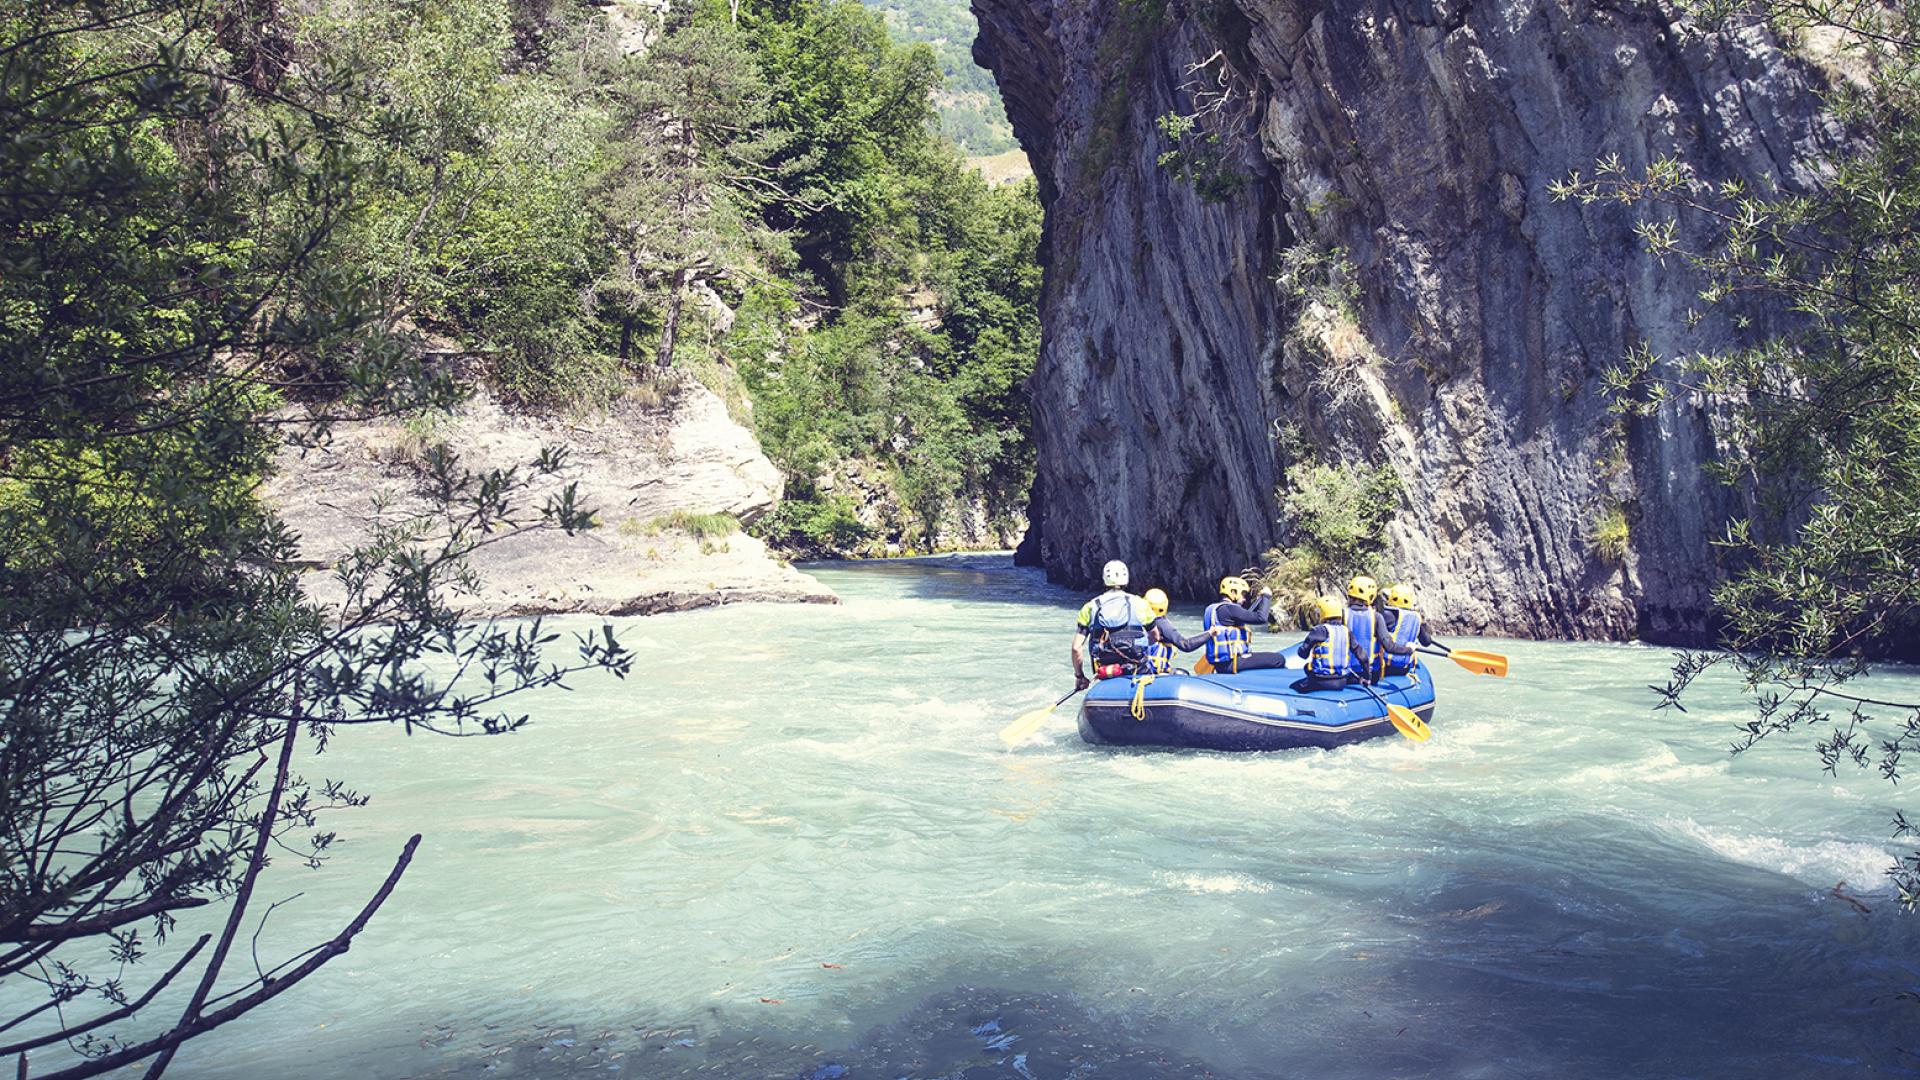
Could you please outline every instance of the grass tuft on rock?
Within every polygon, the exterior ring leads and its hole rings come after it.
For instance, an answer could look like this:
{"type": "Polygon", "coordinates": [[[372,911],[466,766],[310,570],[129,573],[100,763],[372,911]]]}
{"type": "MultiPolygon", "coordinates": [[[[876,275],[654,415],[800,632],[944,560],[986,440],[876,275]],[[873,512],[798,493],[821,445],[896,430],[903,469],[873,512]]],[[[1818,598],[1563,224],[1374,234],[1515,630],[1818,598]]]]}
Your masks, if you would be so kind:
{"type": "Polygon", "coordinates": [[[1630,533],[1629,523],[1622,506],[1610,502],[1600,513],[1593,524],[1590,536],[1592,543],[1601,556],[1609,562],[1616,563],[1623,561],[1628,550],[1630,533]]]}
{"type": "Polygon", "coordinates": [[[657,516],[642,524],[633,519],[622,525],[623,531],[636,531],[645,535],[657,535],[668,532],[681,533],[705,542],[726,539],[741,529],[740,521],[730,513],[700,513],[684,510],[675,510],[670,513],[657,516]]]}

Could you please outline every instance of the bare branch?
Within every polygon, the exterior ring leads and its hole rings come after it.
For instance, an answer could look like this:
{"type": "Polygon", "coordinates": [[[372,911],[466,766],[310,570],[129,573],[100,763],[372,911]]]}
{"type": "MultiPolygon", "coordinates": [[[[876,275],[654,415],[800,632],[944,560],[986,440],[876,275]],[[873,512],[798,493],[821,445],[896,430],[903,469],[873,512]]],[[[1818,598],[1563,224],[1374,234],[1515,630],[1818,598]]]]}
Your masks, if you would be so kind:
{"type": "Polygon", "coordinates": [[[286,976],[269,982],[226,1007],[206,1014],[191,1022],[178,1025],[164,1035],[47,1076],[41,1080],[80,1080],[114,1070],[161,1052],[174,1049],[186,1041],[234,1020],[295,985],[334,958],[348,951],[352,942],[388,898],[411,861],[421,837],[416,833],[409,839],[395,865],[379,889],[348,926],[314,952],[313,956],[286,976]]]}
{"type": "Polygon", "coordinates": [[[73,1027],[64,1027],[59,1031],[32,1039],[0,1047],[0,1056],[17,1053],[23,1054],[30,1050],[56,1042],[69,1040],[97,1028],[133,1015],[153,1000],[198,954],[211,938],[211,934],[203,934],[172,967],[139,998],[115,1010],[73,1027]]]}

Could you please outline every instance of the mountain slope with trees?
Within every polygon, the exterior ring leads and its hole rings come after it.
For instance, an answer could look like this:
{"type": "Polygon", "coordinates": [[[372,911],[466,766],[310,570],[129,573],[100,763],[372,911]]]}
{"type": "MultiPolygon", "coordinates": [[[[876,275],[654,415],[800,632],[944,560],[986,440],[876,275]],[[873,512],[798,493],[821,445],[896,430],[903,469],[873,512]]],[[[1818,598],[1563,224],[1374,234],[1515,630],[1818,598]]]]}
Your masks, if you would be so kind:
{"type": "Polygon", "coordinates": [[[895,35],[905,41],[928,44],[934,51],[944,83],[935,100],[943,132],[971,156],[995,155],[1017,147],[993,74],[975,63],[970,49],[978,28],[968,0],[864,0],[868,7],[882,14],[895,35]]]}
{"type": "Polygon", "coordinates": [[[479,358],[478,374],[502,397],[536,409],[598,409],[661,366],[685,367],[722,396],[788,476],[791,503],[764,526],[768,539],[800,552],[1008,542],[1019,530],[1032,457],[1019,385],[1038,352],[1038,204],[1031,186],[988,187],[937,130],[938,64],[927,46],[896,43],[881,18],[852,1],[690,6],[661,15],[652,9],[463,0],[429,10],[323,6],[285,31],[297,53],[330,59],[372,107],[352,141],[388,180],[380,200],[348,226],[342,245],[373,274],[395,320],[461,343],[479,358]]]}

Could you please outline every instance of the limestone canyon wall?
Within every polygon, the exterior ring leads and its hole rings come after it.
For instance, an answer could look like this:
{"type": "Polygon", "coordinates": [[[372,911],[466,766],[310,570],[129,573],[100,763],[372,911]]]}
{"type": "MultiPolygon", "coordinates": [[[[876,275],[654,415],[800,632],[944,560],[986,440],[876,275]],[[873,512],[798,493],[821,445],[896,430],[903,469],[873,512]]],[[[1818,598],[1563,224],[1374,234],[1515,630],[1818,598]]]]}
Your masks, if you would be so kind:
{"type": "MultiPolygon", "coordinates": [[[[1381,0],[972,0],[982,28],[974,52],[998,77],[1015,129],[1033,161],[1048,214],[1042,356],[1031,382],[1040,462],[1026,556],[1067,582],[1088,583],[1110,556],[1134,562],[1137,579],[1196,595],[1287,537],[1275,492],[1304,443],[1322,460],[1392,464],[1407,490],[1407,509],[1391,530],[1395,569],[1421,585],[1428,605],[1450,629],[1531,636],[1699,639],[1717,566],[1712,540],[1748,498],[1702,475],[1721,445],[1712,416],[1685,402],[1637,420],[1609,412],[1600,374],[1636,345],[1673,357],[1735,342],[1726,314],[1690,319],[1702,283],[1681,266],[1644,255],[1632,229],[1640,211],[1553,201],[1547,186],[1614,154],[1630,169],[1679,154],[1709,183],[1733,177],[1808,186],[1838,134],[1819,108],[1820,75],[1758,29],[1706,32],[1660,4],[1381,0]],[[1231,186],[1205,193],[1157,161],[1170,147],[1155,119],[1197,113],[1231,186]],[[1629,525],[1626,552],[1611,558],[1595,539],[1596,523],[1616,510],[1629,525]]],[[[1706,224],[1683,216],[1681,235],[1702,240],[1706,224]]]]}

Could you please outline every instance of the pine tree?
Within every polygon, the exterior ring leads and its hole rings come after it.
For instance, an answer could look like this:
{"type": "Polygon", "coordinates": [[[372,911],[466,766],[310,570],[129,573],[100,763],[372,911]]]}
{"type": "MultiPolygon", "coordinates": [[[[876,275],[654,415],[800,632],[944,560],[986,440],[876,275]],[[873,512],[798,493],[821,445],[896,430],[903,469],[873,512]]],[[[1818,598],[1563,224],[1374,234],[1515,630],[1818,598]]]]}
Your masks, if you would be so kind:
{"type": "Polygon", "coordinates": [[[773,161],[785,145],[780,134],[766,129],[769,90],[734,28],[692,18],[673,26],[643,55],[602,61],[611,115],[608,162],[600,184],[602,215],[619,256],[594,289],[602,308],[619,321],[621,360],[632,359],[634,331],[648,312],[658,318],[657,365],[671,366],[689,290],[699,279],[778,260],[784,239],[761,221],[760,209],[770,200],[785,198],[773,161]]]}

